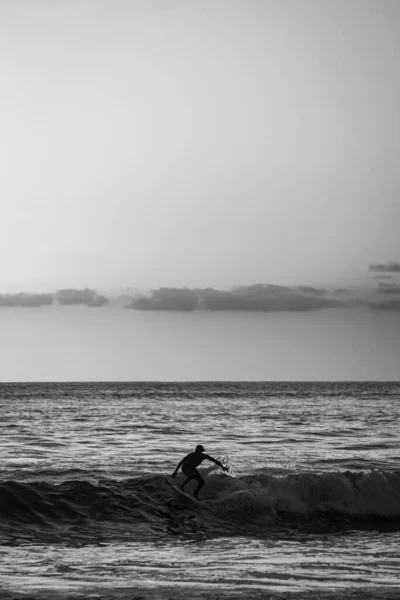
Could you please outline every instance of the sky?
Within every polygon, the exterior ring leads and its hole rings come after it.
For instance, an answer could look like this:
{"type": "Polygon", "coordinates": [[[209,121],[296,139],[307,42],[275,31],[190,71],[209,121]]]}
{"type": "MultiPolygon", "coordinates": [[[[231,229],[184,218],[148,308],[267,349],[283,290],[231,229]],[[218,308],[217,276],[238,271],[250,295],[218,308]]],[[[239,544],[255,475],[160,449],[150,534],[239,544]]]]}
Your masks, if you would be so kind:
{"type": "Polygon", "coordinates": [[[1,0],[0,5],[0,165],[0,381],[80,380],[211,380],[397,379],[400,357],[400,5],[396,0],[121,0],[1,0]]]}
{"type": "Polygon", "coordinates": [[[337,310],[315,311],[300,315],[294,312],[274,313],[244,313],[196,311],[192,313],[115,310],[106,306],[93,309],[85,307],[51,307],[36,309],[0,309],[0,382],[19,381],[196,381],[204,380],[269,381],[399,380],[400,348],[400,313],[391,311],[337,310]]]}
{"type": "Polygon", "coordinates": [[[3,0],[0,5],[0,53],[3,59],[0,77],[0,206],[0,292],[49,291],[65,287],[107,289],[129,286],[148,289],[164,286],[213,286],[218,288],[262,282],[290,285],[361,282],[370,264],[400,260],[400,110],[400,5],[397,0],[165,0],[72,0],[68,2],[3,0]]]}

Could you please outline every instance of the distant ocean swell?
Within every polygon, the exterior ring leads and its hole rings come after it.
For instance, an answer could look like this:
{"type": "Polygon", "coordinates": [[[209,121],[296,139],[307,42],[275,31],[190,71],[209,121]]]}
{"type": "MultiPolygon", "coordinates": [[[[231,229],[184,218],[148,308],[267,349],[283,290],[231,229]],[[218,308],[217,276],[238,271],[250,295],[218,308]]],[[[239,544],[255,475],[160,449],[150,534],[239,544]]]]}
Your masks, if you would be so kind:
{"type": "Polygon", "coordinates": [[[312,527],[313,532],[331,527],[337,529],[370,525],[384,529],[400,531],[400,472],[388,472],[377,470],[363,473],[349,471],[340,473],[299,473],[278,477],[262,472],[242,477],[231,477],[220,474],[210,475],[202,494],[202,504],[194,504],[173,491],[161,476],[151,476],[120,481],[104,479],[94,483],[83,479],[66,481],[60,484],[42,481],[21,482],[7,480],[0,482],[0,536],[10,540],[26,536],[32,538],[58,539],[62,535],[64,541],[97,537],[117,539],[132,535],[138,538],[175,535],[242,535],[246,532],[263,536],[298,527],[312,527]]]}

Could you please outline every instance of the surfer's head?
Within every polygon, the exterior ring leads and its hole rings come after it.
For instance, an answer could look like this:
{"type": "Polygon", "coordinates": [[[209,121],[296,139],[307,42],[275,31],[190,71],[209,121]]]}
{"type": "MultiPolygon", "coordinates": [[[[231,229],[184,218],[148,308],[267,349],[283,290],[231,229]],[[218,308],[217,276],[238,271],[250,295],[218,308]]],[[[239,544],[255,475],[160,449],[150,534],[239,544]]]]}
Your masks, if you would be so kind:
{"type": "Polygon", "coordinates": [[[200,453],[205,451],[205,448],[201,445],[197,445],[195,449],[196,454],[197,453],[200,453]]]}

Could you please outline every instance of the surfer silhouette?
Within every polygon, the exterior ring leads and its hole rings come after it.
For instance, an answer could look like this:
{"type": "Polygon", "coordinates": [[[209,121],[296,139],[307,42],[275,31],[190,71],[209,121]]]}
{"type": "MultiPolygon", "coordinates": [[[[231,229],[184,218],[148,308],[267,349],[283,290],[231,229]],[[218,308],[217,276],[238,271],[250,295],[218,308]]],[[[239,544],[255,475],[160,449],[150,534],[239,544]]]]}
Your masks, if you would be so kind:
{"type": "Polygon", "coordinates": [[[219,466],[225,471],[229,470],[216,459],[204,453],[206,451],[202,445],[197,445],[194,452],[190,453],[180,461],[172,475],[172,478],[175,478],[180,467],[182,471],[187,477],[180,488],[183,492],[186,484],[192,479],[197,479],[198,485],[194,492],[194,496],[197,497],[198,493],[205,483],[197,468],[205,459],[213,462],[219,466]]]}

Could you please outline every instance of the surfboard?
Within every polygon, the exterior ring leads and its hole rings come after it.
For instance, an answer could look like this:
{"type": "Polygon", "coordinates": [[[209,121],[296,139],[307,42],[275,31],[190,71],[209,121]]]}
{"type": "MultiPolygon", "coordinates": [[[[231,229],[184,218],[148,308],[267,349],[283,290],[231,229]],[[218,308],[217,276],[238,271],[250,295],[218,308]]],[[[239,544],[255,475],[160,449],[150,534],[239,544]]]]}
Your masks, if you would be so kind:
{"type": "Polygon", "coordinates": [[[204,507],[204,504],[192,495],[188,494],[180,489],[180,488],[176,486],[167,479],[166,478],[166,483],[175,491],[181,496],[190,501],[196,504],[203,505],[204,507]]]}

